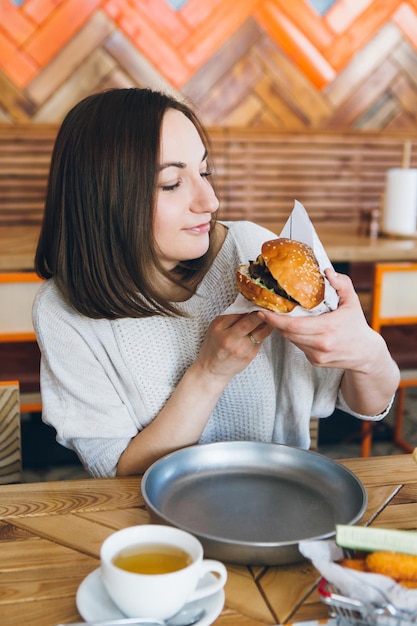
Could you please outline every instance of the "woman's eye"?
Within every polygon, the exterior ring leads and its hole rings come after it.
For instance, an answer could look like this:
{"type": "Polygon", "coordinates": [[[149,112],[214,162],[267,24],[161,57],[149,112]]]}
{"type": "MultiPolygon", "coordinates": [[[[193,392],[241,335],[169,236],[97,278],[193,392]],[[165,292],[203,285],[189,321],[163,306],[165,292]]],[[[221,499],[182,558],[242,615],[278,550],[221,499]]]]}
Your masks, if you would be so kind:
{"type": "Polygon", "coordinates": [[[161,185],[162,192],[163,191],[172,191],[179,187],[180,186],[180,182],[175,183],[170,185],[161,185]]]}
{"type": "Polygon", "coordinates": [[[206,172],[202,172],[201,175],[203,178],[207,178],[211,176],[212,174],[212,172],[210,171],[204,171],[206,172]]]}

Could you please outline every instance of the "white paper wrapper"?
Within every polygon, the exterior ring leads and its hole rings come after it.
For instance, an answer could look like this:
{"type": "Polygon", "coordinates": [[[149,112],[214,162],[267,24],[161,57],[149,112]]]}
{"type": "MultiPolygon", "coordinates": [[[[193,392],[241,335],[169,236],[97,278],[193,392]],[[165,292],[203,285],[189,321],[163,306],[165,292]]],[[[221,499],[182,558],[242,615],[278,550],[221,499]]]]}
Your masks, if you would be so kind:
{"type": "MultiPolygon", "coordinates": [[[[333,541],[302,541],[299,545],[300,552],[313,563],[315,567],[325,579],[336,587],[338,593],[350,599],[358,600],[366,605],[384,606],[388,601],[398,610],[410,613],[414,619],[417,614],[417,589],[408,589],[398,584],[391,578],[382,575],[358,571],[343,567],[335,562],[343,557],[343,550],[333,541]]],[[[376,624],[384,624],[384,620],[388,620],[386,615],[374,620],[376,624]]],[[[403,626],[412,622],[408,620],[398,622],[403,626]]]]}
{"type": "MultiPolygon", "coordinates": [[[[326,268],[331,268],[332,265],[328,257],[311,221],[305,209],[301,203],[295,200],[293,209],[279,236],[296,240],[307,244],[313,249],[323,275],[326,268]]],[[[325,277],[325,296],[323,302],[311,310],[306,309],[300,306],[296,306],[291,312],[284,314],[291,316],[319,315],[337,309],[339,299],[337,293],[325,277]]],[[[239,293],[234,303],[224,311],[224,314],[245,313],[262,309],[245,298],[239,293]]]]}

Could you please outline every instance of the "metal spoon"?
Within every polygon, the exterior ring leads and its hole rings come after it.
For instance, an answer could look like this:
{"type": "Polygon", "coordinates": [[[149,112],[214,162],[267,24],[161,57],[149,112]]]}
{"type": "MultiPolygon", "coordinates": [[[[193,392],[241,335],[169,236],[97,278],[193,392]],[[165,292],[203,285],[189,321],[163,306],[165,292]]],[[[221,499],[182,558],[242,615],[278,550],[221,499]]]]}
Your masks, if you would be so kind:
{"type": "Polygon", "coordinates": [[[154,618],[119,618],[107,620],[99,620],[84,622],[79,622],[68,624],[58,624],[55,626],[191,626],[197,623],[205,614],[205,609],[200,609],[196,610],[190,607],[186,607],[182,609],[175,615],[167,620],[165,620],[154,618]]]}

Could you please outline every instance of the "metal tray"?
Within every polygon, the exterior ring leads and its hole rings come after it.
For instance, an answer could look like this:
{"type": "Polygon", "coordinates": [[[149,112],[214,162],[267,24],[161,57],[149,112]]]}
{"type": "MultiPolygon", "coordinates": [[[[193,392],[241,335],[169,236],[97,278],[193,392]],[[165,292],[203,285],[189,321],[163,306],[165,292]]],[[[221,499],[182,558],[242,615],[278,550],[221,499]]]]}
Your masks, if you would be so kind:
{"type": "Polygon", "coordinates": [[[221,442],[192,446],[167,455],[152,465],[144,474],[141,487],[146,506],[154,522],[177,526],[194,534],[203,544],[205,556],[235,563],[273,565],[291,563],[304,560],[298,549],[299,541],[307,539],[322,539],[335,536],[335,524],[353,524],[360,520],[367,506],[367,494],[361,482],[352,472],[336,462],[318,453],[280,444],[245,442],[221,442]]]}

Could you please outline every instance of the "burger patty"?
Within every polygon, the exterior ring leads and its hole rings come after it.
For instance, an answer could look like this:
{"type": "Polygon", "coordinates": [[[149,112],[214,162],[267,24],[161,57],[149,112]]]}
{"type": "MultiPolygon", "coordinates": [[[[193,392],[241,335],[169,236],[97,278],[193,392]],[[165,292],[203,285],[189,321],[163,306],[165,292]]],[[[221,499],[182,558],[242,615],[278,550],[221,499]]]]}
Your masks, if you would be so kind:
{"type": "Polygon", "coordinates": [[[281,296],[294,303],[298,304],[298,302],[293,298],[281,287],[276,279],[272,276],[264,262],[262,255],[259,255],[256,261],[249,261],[249,272],[250,276],[254,279],[259,279],[263,284],[267,288],[273,291],[277,294],[281,296]]]}

